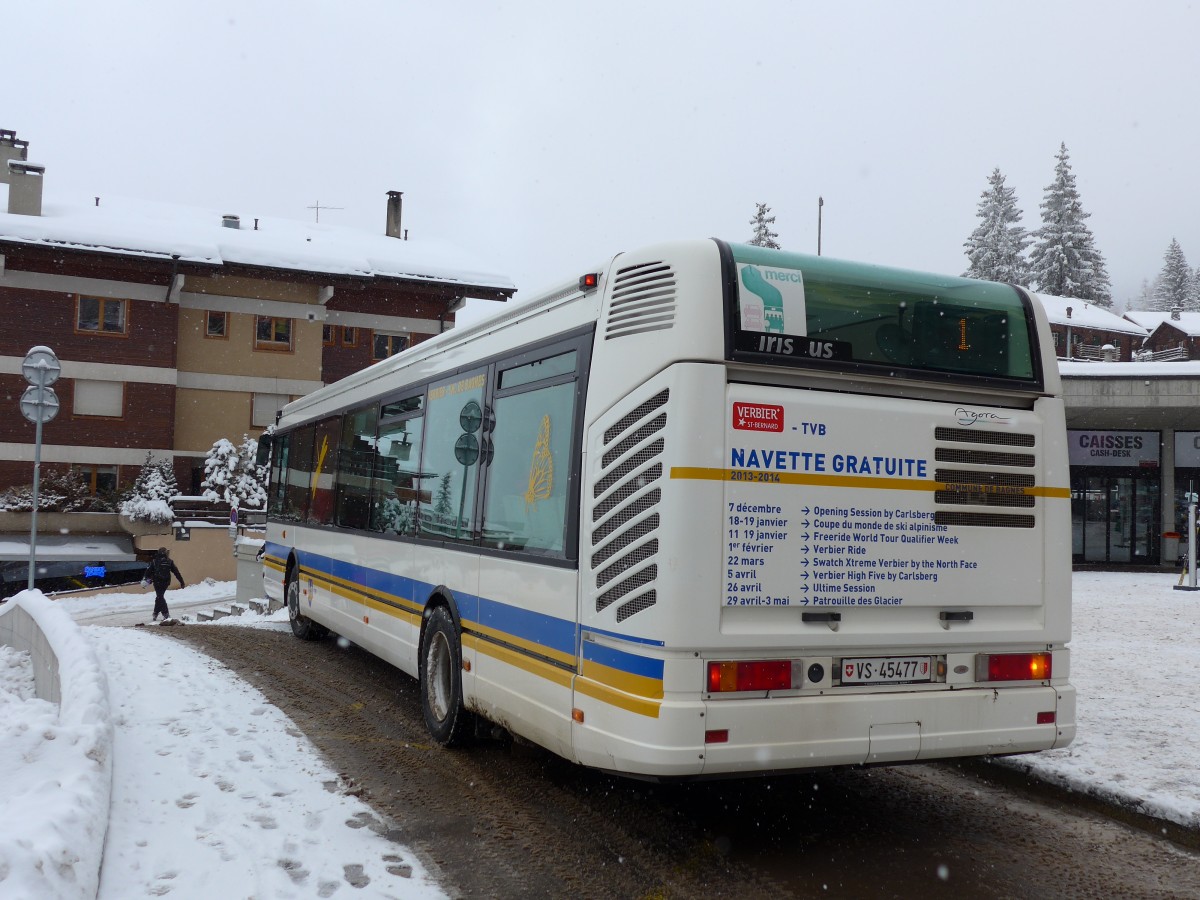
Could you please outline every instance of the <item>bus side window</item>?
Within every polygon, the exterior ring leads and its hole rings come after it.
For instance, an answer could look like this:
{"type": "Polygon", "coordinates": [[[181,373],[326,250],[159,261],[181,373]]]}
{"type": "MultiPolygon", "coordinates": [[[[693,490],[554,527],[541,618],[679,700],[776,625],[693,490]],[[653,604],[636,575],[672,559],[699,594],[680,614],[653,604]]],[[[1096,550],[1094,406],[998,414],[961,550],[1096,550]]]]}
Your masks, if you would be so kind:
{"type": "Polygon", "coordinates": [[[283,500],[279,518],[292,521],[303,521],[307,511],[310,490],[313,442],[315,431],[314,427],[310,426],[296,430],[289,435],[287,466],[283,474],[283,500]]]}
{"type": "Polygon", "coordinates": [[[445,381],[431,385],[428,392],[423,449],[420,470],[421,490],[429,494],[429,500],[421,503],[418,512],[418,529],[422,536],[435,539],[472,541],[476,538],[475,501],[478,478],[484,392],[487,380],[486,369],[457,375],[445,381]]]}
{"type": "Polygon", "coordinates": [[[312,474],[306,523],[327,525],[333,523],[334,511],[334,473],[336,469],[341,426],[340,417],[317,424],[315,432],[312,456],[312,474]]]}
{"type": "Polygon", "coordinates": [[[484,539],[486,544],[504,549],[561,553],[564,548],[567,507],[567,493],[576,388],[574,381],[498,398],[495,402],[496,425],[492,435],[494,454],[488,474],[484,524],[484,539]]]}
{"type": "Polygon", "coordinates": [[[430,502],[430,486],[422,476],[420,470],[423,418],[417,417],[386,423],[379,428],[375,469],[371,498],[371,530],[385,533],[409,535],[416,533],[418,505],[430,502]]]}
{"type": "Polygon", "coordinates": [[[343,527],[366,529],[369,523],[371,496],[371,478],[375,467],[377,406],[372,405],[347,413],[343,418],[338,450],[338,460],[335,490],[336,524],[343,527]]]}
{"type": "Polygon", "coordinates": [[[270,477],[271,494],[269,500],[268,513],[279,517],[283,512],[286,481],[284,476],[287,468],[289,435],[275,435],[272,440],[271,472],[270,477]]]}

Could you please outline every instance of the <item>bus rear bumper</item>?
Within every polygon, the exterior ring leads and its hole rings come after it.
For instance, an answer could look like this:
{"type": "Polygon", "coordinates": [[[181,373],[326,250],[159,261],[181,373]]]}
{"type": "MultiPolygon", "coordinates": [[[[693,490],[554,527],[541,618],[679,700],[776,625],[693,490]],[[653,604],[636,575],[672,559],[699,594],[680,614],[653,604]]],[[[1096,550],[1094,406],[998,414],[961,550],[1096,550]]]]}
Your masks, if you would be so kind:
{"type": "Polygon", "coordinates": [[[1075,735],[1075,688],[1065,685],[813,696],[703,702],[699,704],[664,704],[654,726],[621,730],[624,734],[637,735],[638,741],[605,734],[603,758],[596,758],[586,745],[599,735],[576,734],[576,749],[580,763],[659,778],[745,775],[842,766],[909,763],[949,758],[1027,753],[1067,746],[1075,735]],[[669,735],[695,734],[696,742],[682,746],[669,740],[669,735]]]}

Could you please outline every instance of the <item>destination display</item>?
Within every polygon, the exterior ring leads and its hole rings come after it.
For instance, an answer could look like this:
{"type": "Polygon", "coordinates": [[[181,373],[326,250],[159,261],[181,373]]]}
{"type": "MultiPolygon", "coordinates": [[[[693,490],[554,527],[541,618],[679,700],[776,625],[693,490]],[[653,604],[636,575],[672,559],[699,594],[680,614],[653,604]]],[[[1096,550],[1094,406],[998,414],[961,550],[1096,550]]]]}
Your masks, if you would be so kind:
{"type": "Polygon", "coordinates": [[[907,410],[908,401],[861,399],[879,407],[847,416],[847,398],[811,393],[802,412],[772,398],[734,400],[730,403],[726,447],[724,607],[880,607],[962,604],[1015,605],[1026,601],[1004,589],[1006,567],[1041,564],[1036,528],[967,527],[936,523],[935,491],[943,487],[935,479],[933,428],[913,428],[913,422],[927,422],[931,411],[944,417],[946,427],[962,428],[962,421],[987,421],[986,416],[966,417],[961,407],[926,404],[907,410]]]}

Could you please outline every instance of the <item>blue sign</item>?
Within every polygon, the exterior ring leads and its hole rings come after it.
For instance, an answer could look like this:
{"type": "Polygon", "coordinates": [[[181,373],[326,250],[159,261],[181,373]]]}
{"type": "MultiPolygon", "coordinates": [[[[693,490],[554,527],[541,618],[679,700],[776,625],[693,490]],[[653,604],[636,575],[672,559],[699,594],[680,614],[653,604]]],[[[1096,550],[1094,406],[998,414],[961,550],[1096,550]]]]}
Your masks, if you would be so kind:
{"type": "Polygon", "coordinates": [[[102,564],[101,565],[87,566],[84,567],[84,576],[87,578],[104,578],[106,574],[106,566],[102,564]]]}

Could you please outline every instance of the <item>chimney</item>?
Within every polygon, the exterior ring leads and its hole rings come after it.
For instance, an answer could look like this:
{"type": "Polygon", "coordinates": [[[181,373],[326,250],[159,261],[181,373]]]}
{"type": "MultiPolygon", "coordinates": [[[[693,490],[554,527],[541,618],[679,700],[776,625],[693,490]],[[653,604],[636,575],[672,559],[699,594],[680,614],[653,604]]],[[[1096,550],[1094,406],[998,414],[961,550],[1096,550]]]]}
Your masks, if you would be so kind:
{"type": "Polygon", "coordinates": [[[7,183],[7,162],[10,160],[27,161],[27,142],[17,138],[15,131],[0,129],[0,170],[0,179],[7,183]]]}
{"type": "Polygon", "coordinates": [[[403,192],[395,191],[387,191],[387,214],[385,232],[387,236],[401,239],[405,238],[401,228],[402,214],[402,200],[403,192]]]}
{"type": "Polygon", "coordinates": [[[17,138],[13,130],[0,129],[0,183],[9,184],[8,204],[7,213],[40,216],[42,207],[42,191],[44,167],[27,162],[28,143],[17,138]]]}
{"type": "Polygon", "coordinates": [[[8,213],[40,217],[42,210],[42,196],[44,167],[11,159],[7,163],[7,179],[9,186],[8,213]]]}
{"type": "Polygon", "coordinates": [[[1174,306],[1170,311],[1170,316],[1172,320],[1176,321],[1180,321],[1181,317],[1182,308],[1179,306],[1174,306]]]}
{"type": "Polygon", "coordinates": [[[222,223],[223,227],[234,229],[240,229],[240,218],[238,215],[228,214],[222,215],[222,223]]]}

